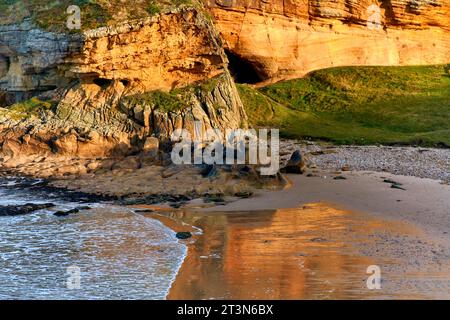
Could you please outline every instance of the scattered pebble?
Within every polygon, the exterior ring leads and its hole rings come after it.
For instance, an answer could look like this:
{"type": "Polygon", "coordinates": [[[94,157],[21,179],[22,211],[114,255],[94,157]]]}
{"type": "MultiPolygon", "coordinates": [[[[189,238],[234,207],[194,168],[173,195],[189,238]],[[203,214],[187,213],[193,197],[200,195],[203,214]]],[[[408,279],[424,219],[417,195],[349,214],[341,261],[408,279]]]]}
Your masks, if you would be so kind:
{"type": "MultiPolygon", "coordinates": [[[[317,167],[323,170],[346,171],[343,169],[350,169],[354,171],[364,171],[387,172],[398,175],[412,176],[437,180],[441,180],[445,183],[450,183],[450,149],[427,148],[426,150],[416,147],[367,146],[329,146],[308,141],[281,140],[280,145],[280,149],[288,153],[298,149],[307,157],[310,163],[309,167],[317,167]]],[[[282,161],[287,161],[287,157],[281,157],[282,161]]]]}

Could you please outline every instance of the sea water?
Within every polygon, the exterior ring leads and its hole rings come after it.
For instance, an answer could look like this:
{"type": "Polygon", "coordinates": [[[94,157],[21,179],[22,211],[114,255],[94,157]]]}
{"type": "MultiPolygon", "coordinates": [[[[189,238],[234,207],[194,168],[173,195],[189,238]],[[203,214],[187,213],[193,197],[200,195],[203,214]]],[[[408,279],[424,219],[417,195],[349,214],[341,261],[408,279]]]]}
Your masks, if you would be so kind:
{"type": "Polygon", "coordinates": [[[142,216],[125,207],[99,203],[87,204],[92,208],[66,217],[57,217],[52,214],[57,210],[68,210],[81,205],[61,200],[51,194],[45,194],[22,188],[13,188],[18,180],[11,178],[1,178],[0,183],[0,205],[17,205],[27,203],[56,203],[56,207],[21,216],[7,217],[0,217],[0,299],[165,299],[187,252],[187,248],[176,239],[174,232],[156,220],[142,216]],[[79,285],[73,286],[74,273],[69,270],[77,270],[76,275],[79,285]]]}

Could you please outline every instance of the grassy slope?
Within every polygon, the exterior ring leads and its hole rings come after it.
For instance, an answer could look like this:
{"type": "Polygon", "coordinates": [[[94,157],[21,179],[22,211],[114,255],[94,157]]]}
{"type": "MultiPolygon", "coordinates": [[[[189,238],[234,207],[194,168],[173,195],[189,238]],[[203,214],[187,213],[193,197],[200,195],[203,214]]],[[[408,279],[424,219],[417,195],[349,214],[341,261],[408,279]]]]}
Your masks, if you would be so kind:
{"type": "Polygon", "coordinates": [[[118,22],[131,19],[145,18],[156,14],[165,8],[174,7],[184,5],[190,6],[195,5],[195,0],[87,0],[51,0],[47,1],[39,0],[0,0],[0,25],[5,24],[17,23],[26,18],[30,18],[38,26],[46,30],[58,32],[67,32],[66,23],[68,15],[65,10],[71,5],[76,5],[80,7],[81,13],[82,30],[85,30],[107,25],[112,25],[118,22]]]}
{"type": "Polygon", "coordinates": [[[314,72],[304,78],[275,84],[257,90],[245,85],[238,85],[251,122],[256,126],[266,126],[279,127],[283,136],[295,138],[308,138],[328,140],[341,144],[416,144],[432,146],[450,146],[450,76],[443,66],[417,66],[413,67],[347,67],[327,69],[314,72]]]}

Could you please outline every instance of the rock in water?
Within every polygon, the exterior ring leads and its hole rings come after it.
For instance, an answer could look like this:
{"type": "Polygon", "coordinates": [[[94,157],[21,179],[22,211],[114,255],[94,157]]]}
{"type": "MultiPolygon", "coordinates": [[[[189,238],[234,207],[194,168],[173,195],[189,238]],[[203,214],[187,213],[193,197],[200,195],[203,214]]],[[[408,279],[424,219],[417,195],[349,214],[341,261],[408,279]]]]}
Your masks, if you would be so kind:
{"type": "Polygon", "coordinates": [[[24,205],[18,205],[0,206],[0,216],[13,216],[29,214],[33,213],[35,211],[44,209],[52,207],[55,205],[51,203],[39,204],[28,203],[24,205]]]}
{"type": "Polygon", "coordinates": [[[65,211],[59,211],[54,213],[54,216],[61,217],[68,216],[72,214],[78,213],[79,211],[80,210],[76,208],[71,210],[65,211]]]}
{"type": "Polygon", "coordinates": [[[192,237],[192,234],[189,232],[178,232],[176,235],[177,238],[183,240],[188,239],[192,237]]]}
{"type": "Polygon", "coordinates": [[[306,168],[306,164],[300,150],[296,150],[291,156],[291,157],[287,164],[281,171],[284,173],[302,174],[305,172],[306,168]]]}

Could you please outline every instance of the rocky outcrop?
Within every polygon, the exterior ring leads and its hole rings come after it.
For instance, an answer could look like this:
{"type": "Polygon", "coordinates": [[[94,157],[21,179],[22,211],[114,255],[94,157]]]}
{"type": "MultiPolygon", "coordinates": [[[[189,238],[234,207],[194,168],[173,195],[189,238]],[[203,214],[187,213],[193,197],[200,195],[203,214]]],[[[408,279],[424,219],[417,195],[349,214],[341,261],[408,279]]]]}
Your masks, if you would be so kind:
{"type": "Polygon", "coordinates": [[[450,4],[442,0],[330,1],[300,0],[202,0],[213,16],[218,29],[206,15],[194,8],[180,7],[134,21],[128,21],[78,34],[60,34],[39,29],[29,20],[0,26],[0,114],[1,157],[4,163],[19,165],[36,157],[57,155],[85,157],[127,156],[145,150],[151,136],[165,141],[175,129],[186,128],[192,132],[196,121],[200,122],[204,130],[212,128],[226,129],[247,126],[247,118],[229,70],[242,82],[268,82],[302,76],[311,70],[342,65],[396,65],[444,63],[450,60],[449,14],[450,4]],[[372,19],[373,12],[367,9],[374,4],[379,4],[381,29],[368,28],[367,21],[372,19]],[[155,98],[145,99],[158,92],[157,96],[174,102],[174,106],[167,105],[155,98]],[[25,101],[34,96],[33,102],[25,101]]]}
{"type": "Polygon", "coordinates": [[[225,42],[225,46],[236,59],[251,66],[258,77],[254,82],[263,81],[272,82],[278,80],[300,77],[313,70],[337,66],[360,65],[413,65],[446,63],[450,61],[450,2],[443,0],[393,0],[377,1],[373,0],[349,1],[339,0],[327,1],[303,0],[202,0],[214,17],[218,28],[225,42]],[[374,21],[379,11],[381,28],[368,28],[367,21],[374,21]],[[368,9],[372,5],[379,5],[380,10],[368,9]]]}
{"type": "Polygon", "coordinates": [[[68,38],[64,35],[52,33],[37,29],[28,21],[25,21],[19,25],[12,25],[0,26],[0,92],[3,92],[3,100],[0,93],[0,107],[4,107],[12,102],[21,101],[39,93],[45,91],[64,85],[67,81],[64,77],[58,74],[57,67],[69,53],[69,43],[68,38]]]}
{"type": "Polygon", "coordinates": [[[195,123],[200,122],[203,132],[209,129],[220,129],[223,133],[226,129],[247,127],[247,119],[240,98],[230,74],[227,72],[210,81],[202,87],[191,88],[183,93],[184,97],[183,102],[190,107],[171,111],[164,111],[157,109],[155,105],[151,100],[148,102],[142,102],[137,99],[123,99],[121,102],[121,108],[132,118],[138,123],[143,126],[146,134],[151,134],[163,138],[169,138],[174,131],[178,129],[187,129],[193,137],[195,129],[195,123]]]}
{"type": "Polygon", "coordinates": [[[44,101],[45,108],[27,102],[0,109],[0,129],[2,140],[2,154],[4,162],[16,166],[41,156],[61,155],[65,156],[96,157],[124,156],[142,151],[149,137],[168,138],[174,129],[186,128],[192,131],[194,121],[200,121],[204,128],[237,128],[246,126],[246,116],[234,83],[227,69],[227,60],[220,38],[211,21],[194,9],[175,9],[168,13],[157,15],[146,19],[88,31],[80,35],[59,35],[33,29],[26,23],[20,26],[9,26],[0,28],[0,72],[2,76],[0,84],[0,100],[6,105],[16,102],[21,102],[29,95],[38,95],[38,101],[44,101]],[[183,94],[182,105],[174,111],[149,100],[138,104],[129,98],[157,91],[165,94],[179,88],[183,94]]]}
{"type": "Polygon", "coordinates": [[[175,10],[170,14],[159,15],[147,19],[111,27],[106,27],[85,32],[81,52],[66,59],[68,71],[65,76],[71,77],[75,76],[88,83],[96,79],[119,80],[126,84],[128,94],[132,91],[170,90],[175,88],[182,87],[194,82],[211,78],[223,72],[227,67],[227,62],[219,36],[211,22],[202,14],[194,10],[175,10]]]}

